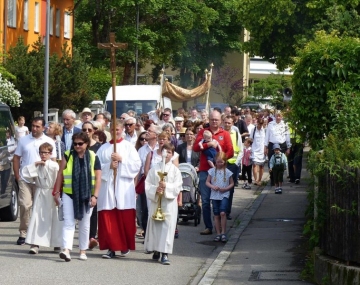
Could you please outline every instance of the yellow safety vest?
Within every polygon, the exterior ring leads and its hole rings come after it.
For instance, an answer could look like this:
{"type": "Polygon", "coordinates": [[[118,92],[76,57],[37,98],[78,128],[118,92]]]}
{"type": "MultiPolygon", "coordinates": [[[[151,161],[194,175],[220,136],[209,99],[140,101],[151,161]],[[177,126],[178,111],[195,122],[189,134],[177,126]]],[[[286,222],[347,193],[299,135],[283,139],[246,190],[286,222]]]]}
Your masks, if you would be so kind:
{"type": "Polygon", "coordinates": [[[232,130],[230,133],[230,135],[234,151],[234,156],[227,161],[228,163],[233,164],[236,162],[240,149],[239,148],[237,138],[237,132],[232,130]]]}
{"type": "MultiPolygon", "coordinates": [[[[67,167],[63,171],[64,181],[63,188],[63,192],[67,194],[72,194],[72,181],[73,161],[73,155],[70,155],[70,150],[69,150],[65,152],[65,154],[68,158],[67,163],[67,167]]],[[[96,155],[93,151],[89,150],[90,154],[90,159],[91,179],[91,190],[92,194],[94,193],[95,185],[95,169],[94,171],[95,159],[96,155]]]]}
{"type": "Polygon", "coordinates": [[[298,133],[296,129],[289,125],[290,136],[290,140],[292,144],[297,143],[302,143],[301,138],[298,133]]]}

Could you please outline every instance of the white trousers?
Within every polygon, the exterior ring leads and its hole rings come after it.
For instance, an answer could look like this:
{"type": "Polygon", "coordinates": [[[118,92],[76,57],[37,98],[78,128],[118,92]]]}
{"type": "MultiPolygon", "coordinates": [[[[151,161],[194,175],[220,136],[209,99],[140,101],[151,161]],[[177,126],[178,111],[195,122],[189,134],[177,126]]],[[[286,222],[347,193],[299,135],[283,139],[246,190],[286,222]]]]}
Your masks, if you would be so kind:
{"type": "MultiPolygon", "coordinates": [[[[75,226],[76,220],[74,219],[74,215],[73,200],[66,194],[64,192],[62,197],[64,218],[62,237],[63,248],[66,249],[72,250],[75,230],[75,226]]],[[[79,246],[80,250],[84,250],[88,249],[89,242],[90,220],[91,215],[94,208],[90,208],[90,210],[87,214],[84,208],[84,215],[82,220],[78,221],[79,231],[79,246]]]]}

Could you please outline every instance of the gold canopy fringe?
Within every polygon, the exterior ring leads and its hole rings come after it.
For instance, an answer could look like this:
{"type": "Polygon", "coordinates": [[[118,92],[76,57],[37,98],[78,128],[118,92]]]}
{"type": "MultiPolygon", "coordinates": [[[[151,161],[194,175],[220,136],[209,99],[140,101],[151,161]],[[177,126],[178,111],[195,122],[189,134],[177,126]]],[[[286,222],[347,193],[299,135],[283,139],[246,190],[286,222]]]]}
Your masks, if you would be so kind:
{"type": "Polygon", "coordinates": [[[163,96],[167,97],[173,101],[178,102],[188,101],[203,96],[209,89],[210,91],[211,83],[211,77],[207,76],[206,80],[199,86],[193,89],[189,90],[175,85],[167,81],[164,82],[162,92],[162,96],[163,96]]]}

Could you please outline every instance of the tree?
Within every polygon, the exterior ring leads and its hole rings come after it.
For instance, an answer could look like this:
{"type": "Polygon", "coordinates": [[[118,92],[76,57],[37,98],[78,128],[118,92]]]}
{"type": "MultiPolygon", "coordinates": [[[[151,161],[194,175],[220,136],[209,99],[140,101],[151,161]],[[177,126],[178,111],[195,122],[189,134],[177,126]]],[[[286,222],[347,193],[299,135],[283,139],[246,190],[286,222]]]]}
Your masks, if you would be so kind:
{"type": "MultiPolygon", "coordinates": [[[[92,98],[90,89],[87,82],[88,78],[88,73],[86,65],[75,49],[70,57],[67,46],[63,46],[63,55],[60,59],[56,54],[50,56],[49,61],[49,108],[56,108],[63,109],[70,108],[77,111],[88,105],[92,98]]],[[[29,51],[29,46],[25,46],[23,40],[20,38],[16,46],[11,48],[9,52],[8,58],[4,66],[10,72],[15,75],[14,83],[22,95],[23,103],[21,107],[12,109],[14,116],[24,115],[28,118],[33,117],[33,112],[37,110],[42,111],[43,94],[44,86],[44,63],[45,59],[44,48],[40,39],[33,45],[33,50],[29,51]]]]}
{"type": "Polygon", "coordinates": [[[251,38],[244,46],[245,51],[250,53],[251,56],[257,55],[277,64],[278,70],[283,70],[288,66],[294,63],[293,58],[296,54],[296,49],[301,48],[309,41],[314,39],[314,33],[319,30],[323,29],[328,32],[330,32],[336,29],[345,35],[359,36],[359,30],[358,11],[360,11],[359,0],[326,1],[310,0],[301,1],[283,0],[242,0],[239,16],[242,19],[244,27],[250,32],[251,38]]]}
{"type": "Polygon", "coordinates": [[[241,50],[240,36],[242,29],[237,13],[239,6],[239,2],[235,0],[221,1],[210,1],[182,0],[176,1],[160,0],[155,2],[142,0],[134,1],[127,0],[121,1],[110,0],[96,1],[82,0],[75,10],[76,22],[76,32],[74,38],[74,46],[78,47],[84,55],[91,66],[108,66],[108,57],[105,51],[99,51],[96,47],[97,42],[107,42],[109,31],[115,31],[118,41],[129,43],[128,50],[118,51],[118,66],[124,66],[122,84],[129,84],[132,78],[135,59],[135,48],[139,50],[140,67],[148,63],[154,64],[153,78],[154,82],[157,80],[159,72],[163,65],[180,70],[180,85],[184,87],[199,85],[205,70],[212,61],[219,68],[223,63],[222,59],[227,52],[241,50]],[[139,10],[139,30],[136,32],[136,14],[139,10]]]}
{"type": "Polygon", "coordinates": [[[232,106],[240,106],[243,100],[244,94],[243,95],[244,87],[244,81],[241,73],[239,69],[228,66],[221,68],[216,68],[213,70],[211,92],[219,95],[224,99],[222,100],[232,106]]]}
{"type": "Polygon", "coordinates": [[[344,37],[339,37],[335,34],[328,35],[324,32],[318,32],[314,41],[309,42],[304,49],[298,51],[298,55],[294,68],[294,74],[292,78],[293,96],[291,103],[291,120],[297,124],[299,130],[303,130],[303,136],[307,135],[310,143],[314,149],[318,149],[322,147],[322,139],[330,133],[338,134],[340,139],[351,137],[360,137],[360,119],[358,113],[360,106],[360,77],[358,72],[360,65],[360,40],[356,38],[344,37]]]}
{"type": "Polygon", "coordinates": [[[260,80],[249,87],[249,98],[248,96],[249,101],[259,101],[261,102],[265,100],[268,101],[271,106],[275,106],[278,109],[283,109],[284,105],[283,94],[284,88],[291,88],[291,77],[279,74],[272,74],[266,78],[260,80]]]}

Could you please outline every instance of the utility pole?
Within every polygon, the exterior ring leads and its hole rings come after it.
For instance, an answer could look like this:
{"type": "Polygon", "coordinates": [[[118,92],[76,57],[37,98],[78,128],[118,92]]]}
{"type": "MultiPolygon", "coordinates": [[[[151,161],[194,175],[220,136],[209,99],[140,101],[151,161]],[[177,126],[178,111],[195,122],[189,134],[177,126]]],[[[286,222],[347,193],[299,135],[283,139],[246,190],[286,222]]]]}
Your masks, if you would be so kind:
{"type": "Polygon", "coordinates": [[[49,45],[50,45],[49,40],[50,26],[50,0],[46,0],[46,24],[45,45],[45,57],[44,78],[44,93],[43,112],[43,116],[46,124],[47,122],[48,124],[48,101],[49,93],[48,95],[49,89],[49,55],[50,49],[49,45]]]}

